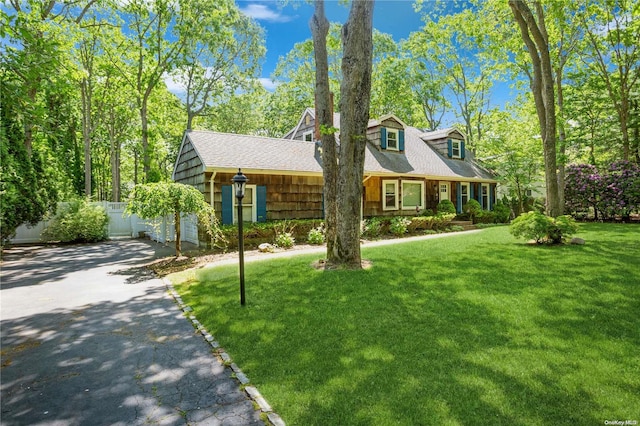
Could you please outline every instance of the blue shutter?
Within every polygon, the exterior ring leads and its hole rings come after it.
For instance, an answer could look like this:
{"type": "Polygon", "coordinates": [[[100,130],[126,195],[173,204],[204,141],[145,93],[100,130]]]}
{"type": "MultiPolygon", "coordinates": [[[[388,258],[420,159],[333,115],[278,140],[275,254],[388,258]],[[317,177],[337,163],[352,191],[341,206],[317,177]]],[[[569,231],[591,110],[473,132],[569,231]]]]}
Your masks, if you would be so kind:
{"type": "Polygon", "coordinates": [[[233,223],[233,190],[232,185],[223,185],[221,189],[222,191],[222,224],[224,225],[233,223]]]}
{"type": "Polygon", "coordinates": [[[464,159],[465,157],[465,142],[460,142],[460,151],[461,159],[464,159]]]}
{"type": "Polygon", "coordinates": [[[404,151],[405,149],[405,137],[404,130],[399,130],[399,149],[400,151],[404,151]]]}
{"type": "Polygon", "coordinates": [[[487,209],[490,210],[491,210],[493,206],[494,188],[490,183],[489,186],[489,191],[488,204],[487,209]]]}
{"type": "Polygon", "coordinates": [[[462,198],[461,183],[459,182],[457,183],[456,184],[457,199],[456,208],[458,214],[462,213],[462,198]]]}
{"type": "Polygon", "coordinates": [[[478,186],[478,192],[477,199],[480,204],[484,209],[484,207],[482,203],[482,183],[479,183],[478,186]]]}
{"type": "Polygon", "coordinates": [[[267,215],[266,200],[267,197],[266,186],[256,186],[256,204],[257,222],[266,222],[267,215]]]}
{"type": "Polygon", "coordinates": [[[470,182],[469,187],[469,200],[473,199],[474,195],[474,183],[472,182],[470,182]]]}
{"type": "Polygon", "coordinates": [[[451,158],[452,158],[453,153],[452,148],[452,141],[451,139],[447,139],[448,153],[448,157],[451,158]]]}
{"type": "Polygon", "coordinates": [[[386,128],[382,127],[380,131],[381,139],[381,147],[382,149],[386,149],[387,147],[387,133],[386,128]]]}

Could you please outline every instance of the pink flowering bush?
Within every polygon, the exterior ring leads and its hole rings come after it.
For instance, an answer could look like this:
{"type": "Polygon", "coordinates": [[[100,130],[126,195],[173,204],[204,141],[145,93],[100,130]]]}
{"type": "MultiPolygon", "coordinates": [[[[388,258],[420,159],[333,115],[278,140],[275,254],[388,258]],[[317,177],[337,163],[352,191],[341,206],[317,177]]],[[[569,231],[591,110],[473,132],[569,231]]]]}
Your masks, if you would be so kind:
{"type": "Polygon", "coordinates": [[[566,210],[574,214],[593,211],[596,219],[611,219],[617,217],[627,220],[632,212],[640,210],[640,166],[631,162],[622,160],[612,163],[605,171],[598,171],[595,166],[586,164],[567,166],[565,194],[566,210]]]}

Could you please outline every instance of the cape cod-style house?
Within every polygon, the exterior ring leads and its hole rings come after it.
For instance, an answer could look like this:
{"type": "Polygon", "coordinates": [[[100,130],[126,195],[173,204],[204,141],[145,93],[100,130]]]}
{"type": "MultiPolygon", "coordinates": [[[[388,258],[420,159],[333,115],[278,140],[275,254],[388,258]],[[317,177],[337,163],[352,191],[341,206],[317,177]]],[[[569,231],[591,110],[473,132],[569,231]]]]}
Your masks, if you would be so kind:
{"type": "MultiPolygon", "coordinates": [[[[223,224],[236,222],[236,200],[233,194],[231,179],[240,167],[249,180],[243,204],[243,219],[257,222],[284,219],[323,218],[322,147],[315,140],[315,110],[309,107],[303,113],[297,125],[282,138],[273,138],[195,130],[186,132],[183,137],[173,174],[174,181],[197,187],[213,207],[223,224]]],[[[466,149],[463,135],[454,129],[425,132],[407,125],[393,114],[369,120],[363,182],[362,217],[412,215],[425,208],[434,209],[442,198],[452,200],[459,213],[468,200],[474,198],[487,210],[494,205],[497,182],[492,174],[476,162],[472,152],[466,149]]],[[[334,127],[339,128],[339,114],[334,113],[334,127]]]]}

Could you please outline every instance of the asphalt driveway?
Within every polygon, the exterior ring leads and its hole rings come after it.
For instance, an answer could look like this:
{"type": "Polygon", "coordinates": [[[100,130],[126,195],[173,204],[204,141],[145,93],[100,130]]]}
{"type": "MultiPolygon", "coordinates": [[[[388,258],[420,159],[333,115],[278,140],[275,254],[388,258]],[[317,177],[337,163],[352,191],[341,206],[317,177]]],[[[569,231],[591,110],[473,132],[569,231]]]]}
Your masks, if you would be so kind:
{"type": "Polygon", "coordinates": [[[132,425],[151,424],[174,425],[263,425],[260,415],[232,375],[211,353],[211,348],[185,317],[168,294],[162,281],[138,266],[155,257],[171,255],[171,249],[147,240],[120,240],[103,243],[67,246],[11,249],[5,253],[0,276],[0,336],[2,365],[0,371],[1,425],[132,425]]]}

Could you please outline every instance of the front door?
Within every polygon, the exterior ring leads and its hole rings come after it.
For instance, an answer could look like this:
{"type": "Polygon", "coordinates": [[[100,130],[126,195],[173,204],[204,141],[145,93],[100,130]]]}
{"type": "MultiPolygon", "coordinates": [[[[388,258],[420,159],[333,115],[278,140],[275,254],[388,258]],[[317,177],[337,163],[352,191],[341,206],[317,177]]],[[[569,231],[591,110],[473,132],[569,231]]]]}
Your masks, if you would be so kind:
{"type": "Polygon", "coordinates": [[[448,182],[440,182],[439,187],[439,201],[446,200],[451,200],[450,197],[450,183],[448,182]]]}

